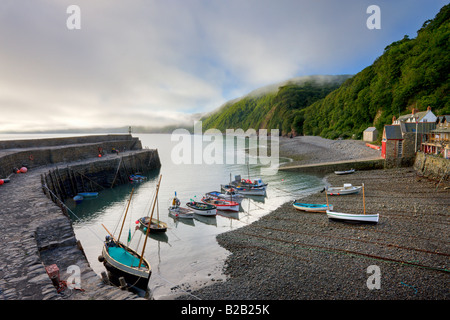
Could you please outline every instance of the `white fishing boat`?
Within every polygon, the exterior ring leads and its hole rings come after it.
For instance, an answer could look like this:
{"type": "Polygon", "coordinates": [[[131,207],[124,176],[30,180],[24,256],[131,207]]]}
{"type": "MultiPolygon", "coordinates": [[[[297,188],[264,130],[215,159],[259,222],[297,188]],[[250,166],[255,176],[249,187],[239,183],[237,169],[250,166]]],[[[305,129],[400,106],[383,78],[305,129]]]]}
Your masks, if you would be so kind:
{"type": "Polygon", "coordinates": [[[240,175],[236,176],[235,175],[235,180],[230,182],[231,185],[237,187],[237,186],[251,188],[249,187],[257,188],[261,188],[265,190],[268,184],[263,182],[261,178],[256,178],[252,180],[250,179],[242,179],[241,180],[240,175]]]}
{"type": "Polygon", "coordinates": [[[233,201],[240,203],[243,200],[244,196],[240,194],[233,190],[227,190],[222,193],[218,191],[213,191],[206,193],[206,197],[207,196],[215,198],[228,200],[233,201]]]}
{"type": "Polygon", "coordinates": [[[194,211],[188,208],[182,207],[180,205],[181,203],[177,196],[175,191],[175,196],[172,201],[171,206],[170,205],[168,209],[170,215],[176,218],[186,219],[190,219],[194,218],[194,211]]]}
{"type": "Polygon", "coordinates": [[[225,191],[232,190],[239,193],[240,194],[245,195],[249,195],[264,196],[266,193],[265,187],[249,187],[228,185],[221,185],[221,189],[225,191]]]}
{"type": "Polygon", "coordinates": [[[327,194],[330,195],[343,195],[354,194],[359,193],[362,189],[362,187],[360,186],[354,186],[351,184],[344,184],[343,187],[328,187],[326,191],[327,194]]]}
{"type": "Polygon", "coordinates": [[[192,201],[187,203],[186,202],[187,208],[188,207],[196,214],[204,216],[214,216],[217,214],[217,210],[216,206],[209,204],[204,203],[200,202],[192,201]]]}
{"type": "MultiPolygon", "coordinates": [[[[336,212],[329,210],[326,211],[327,217],[331,220],[336,220],[353,222],[366,223],[378,223],[379,219],[379,214],[366,214],[365,205],[364,184],[362,184],[363,196],[363,214],[344,213],[340,212],[336,212]]],[[[328,204],[328,196],[327,198],[327,206],[328,204]]]]}
{"type": "Polygon", "coordinates": [[[335,220],[352,221],[370,223],[378,223],[379,218],[379,214],[351,214],[347,213],[335,212],[327,210],[326,212],[329,219],[335,220]]]}
{"type": "Polygon", "coordinates": [[[336,176],[337,175],[340,175],[351,174],[355,172],[355,169],[349,169],[351,170],[341,171],[335,171],[336,176]]]}

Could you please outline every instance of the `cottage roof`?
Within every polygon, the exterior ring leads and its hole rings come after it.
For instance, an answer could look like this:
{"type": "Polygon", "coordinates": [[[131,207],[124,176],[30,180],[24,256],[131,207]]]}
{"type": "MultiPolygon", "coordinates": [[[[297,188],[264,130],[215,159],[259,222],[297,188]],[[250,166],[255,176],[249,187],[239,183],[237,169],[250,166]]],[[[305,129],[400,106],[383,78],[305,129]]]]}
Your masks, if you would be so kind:
{"type": "Polygon", "coordinates": [[[432,122],[424,122],[420,123],[420,122],[416,124],[415,122],[413,123],[405,123],[403,122],[400,124],[402,133],[415,133],[417,127],[417,133],[428,133],[430,132],[436,128],[436,123],[432,122]]]}
{"type": "Polygon", "coordinates": [[[438,116],[436,122],[437,123],[443,123],[444,121],[449,122],[450,122],[450,115],[441,115],[443,116],[438,116]]]}
{"type": "Polygon", "coordinates": [[[374,132],[378,130],[374,127],[369,127],[365,130],[363,131],[366,132],[374,132]]]}
{"type": "Polygon", "coordinates": [[[413,110],[413,112],[405,115],[400,116],[397,121],[400,122],[416,122],[416,116],[418,122],[421,122],[424,117],[429,113],[434,116],[433,112],[432,112],[430,107],[427,107],[429,108],[425,111],[417,112],[419,111],[413,110]]]}
{"type": "Polygon", "coordinates": [[[419,116],[418,117],[419,122],[426,114],[429,111],[424,111],[420,112],[416,112],[415,114],[410,113],[405,115],[400,116],[398,119],[400,121],[405,121],[409,119],[411,119],[415,121],[415,116],[419,116]]]}
{"type": "Polygon", "coordinates": [[[400,127],[400,125],[385,125],[384,129],[385,131],[385,138],[388,140],[394,140],[403,139],[400,127]]]}

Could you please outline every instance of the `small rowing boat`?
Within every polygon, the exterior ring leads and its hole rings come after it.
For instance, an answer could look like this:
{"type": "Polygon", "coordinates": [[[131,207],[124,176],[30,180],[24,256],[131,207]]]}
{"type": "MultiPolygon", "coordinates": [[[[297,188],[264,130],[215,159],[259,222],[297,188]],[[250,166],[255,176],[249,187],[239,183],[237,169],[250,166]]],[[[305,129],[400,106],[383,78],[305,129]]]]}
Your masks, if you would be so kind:
{"type": "Polygon", "coordinates": [[[373,223],[378,223],[379,218],[379,214],[355,214],[336,212],[331,211],[327,210],[326,212],[329,219],[335,220],[352,221],[356,222],[373,223]]]}
{"type": "Polygon", "coordinates": [[[194,211],[190,209],[182,207],[180,207],[181,202],[180,201],[177,197],[177,196],[175,191],[175,196],[172,201],[172,205],[168,207],[169,213],[170,215],[176,218],[178,218],[187,219],[194,218],[194,211]]]}
{"type": "Polygon", "coordinates": [[[328,210],[333,210],[333,205],[321,204],[317,204],[301,203],[294,201],[293,203],[293,207],[296,209],[300,211],[313,212],[325,212],[328,210]]]}
{"type": "Polygon", "coordinates": [[[233,189],[236,192],[243,195],[253,195],[264,196],[266,193],[265,187],[245,187],[241,186],[225,185],[221,185],[221,189],[225,191],[233,189]]]}
{"type": "Polygon", "coordinates": [[[141,227],[146,228],[150,227],[150,232],[166,232],[167,230],[167,225],[166,223],[154,218],[150,219],[150,217],[146,216],[147,217],[142,217],[138,219],[138,221],[141,227]],[[150,225],[149,227],[149,223],[150,221],[150,225]]]}
{"type": "Polygon", "coordinates": [[[351,174],[355,172],[355,169],[349,169],[351,170],[341,171],[335,171],[336,176],[337,175],[340,175],[351,174]]]}
{"type": "Polygon", "coordinates": [[[137,174],[133,174],[135,175],[130,175],[129,178],[130,182],[142,182],[146,180],[147,178],[147,177],[137,174]]]}
{"type": "MultiPolygon", "coordinates": [[[[364,183],[361,187],[363,191],[363,214],[355,214],[349,213],[335,212],[331,211],[331,209],[326,211],[327,217],[331,220],[336,220],[352,222],[367,223],[378,223],[379,218],[379,214],[366,214],[365,205],[364,183]]],[[[328,205],[328,198],[326,194],[327,203],[328,205]]]]}
{"type": "Polygon", "coordinates": [[[220,199],[208,197],[203,197],[201,201],[204,203],[213,205],[217,207],[217,209],[221,210],[232,211],[239,211],[239,203],[233,201],[229,201],[224,199],[220,199]]]}
{"type": "Polygon", "coordinates": [[[79,193],[76,195],[82,196],[84,198],[94,198],[98,196],[98,192],[82,192],[84,193],[79,193]]]}
{"type": "Polygon", "coordinates": [[[185,204],[195,213],[199,215],[208,216],[215,216],[217,212],[217,210],[216,206],[209,204],[200,202],[192,201],[185,204]]]}
{"type": "Polygon", "coordinates": [[[238,193],[231,189],[229,189],[223,193],[216,191],[214,191],[206,193],[206,196],[215,198],[228,200],[233,201],[240,203],[243,200],[244,196],[238,193]]]}
{"type": "Polygon", "coordinates": [[[77,203],[75,204],[80,204],[83,200],[84,199],[83,196],[79,195],[77,195],[73,197],[73,200],[77,203]]]}
{"type": "Polygon", "coordinates": [[[352,186],[352,184],[344,184],[343,187],[328,187],[326,191],[327,194],[330,195],[342,195],[355,194],[360,192],[362,188],[361,186],[352,186]]]}

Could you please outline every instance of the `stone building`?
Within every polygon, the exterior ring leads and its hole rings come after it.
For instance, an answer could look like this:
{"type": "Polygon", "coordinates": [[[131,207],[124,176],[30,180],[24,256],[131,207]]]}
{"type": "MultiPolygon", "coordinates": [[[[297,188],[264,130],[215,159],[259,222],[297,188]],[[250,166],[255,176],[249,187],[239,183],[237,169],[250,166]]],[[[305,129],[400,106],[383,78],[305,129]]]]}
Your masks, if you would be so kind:
{"type": "Polygon", "coordinates": [[[430,122],[414,123],[400,122],[400,124],[386,125],[383,130],[382,147],[382,155],[386,160],[399,159],[401,158],[406,159],[410,159],[415,157],[416,152],[420,150],[420,147],[428,134],[436,128],[436,123],[430,122]]]}
{"type": "Polygon", "coordinates": [[[370,142],[376,141],[378,137],[378,130],[374,127],[368,127],[363,133],[363,141],[370,142]]]}
{"type": "Polygon", "coordinates": [[[422,142],[421,149],[424,153],[433,154],[437,155],[442,154],[444,158],[450,159],[450,115],[445,115],[443,116],[438,116],[435,125],[436,125],[435,129],[430,131],[426,136],[425,140],[422,142]]]}

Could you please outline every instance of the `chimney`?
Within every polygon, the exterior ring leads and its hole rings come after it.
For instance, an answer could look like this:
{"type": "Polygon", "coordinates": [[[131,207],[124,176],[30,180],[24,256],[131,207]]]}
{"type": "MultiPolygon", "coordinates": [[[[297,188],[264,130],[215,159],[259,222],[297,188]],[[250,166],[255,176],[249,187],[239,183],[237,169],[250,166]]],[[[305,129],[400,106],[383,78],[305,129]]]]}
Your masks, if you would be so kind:
{"type": "Polygon", "coordinates": [[[392,124],[394,124],[396,120],[396,116],[394,115],[392,119],[392,124]]]}
{"type": "Polygon", "coordinates": [[[427,108],[427,111],[431,111],[431,107],[429,105],[427,108]]]}

